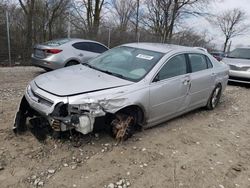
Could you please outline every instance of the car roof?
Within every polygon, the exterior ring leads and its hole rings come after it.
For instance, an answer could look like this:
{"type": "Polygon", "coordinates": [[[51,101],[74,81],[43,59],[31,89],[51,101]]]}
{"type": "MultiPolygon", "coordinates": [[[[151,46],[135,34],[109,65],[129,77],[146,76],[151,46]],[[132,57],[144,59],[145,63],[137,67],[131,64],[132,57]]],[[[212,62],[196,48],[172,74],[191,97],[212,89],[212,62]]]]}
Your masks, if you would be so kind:
{"type": "Polygon", "coordinates": [[[103,45],[105,45],[97,41],[85,39],[77,38],[57,38],[59,39],[50,40],[53,41],[61,41],[65,40],[69,41],[65,43],[65,44],[69,42],[72,42],[70,43],[75,42],[90,42],[97,43],[103,45]]]}
{"type": "Polygon", "coordinates": [[[75,38],[69,38],[70,41],[75,42],[92,42],[99,43],[99,42],[92,40],[85,39],[75,38]]]}
{"type": "Polygon", "coordinates": [[[101,43],[96,41],[83,39],[77,38],[57,38],[59,39],[55,39],[42,43],[41,45],[51,46],[55,46],[66,45],[72,44],[76,42],[90,42],[99,44],[107,48],[104,44],[101,43]]]}
{"type": "Polygon", "coordinates": [[[140,42],[138,43],[131,43],[122,45],[120,46],[125,46],[130,47],[143,49],[153,51],[164,53],[167,53],[171,51],[190,51],[202,53],[202,51],[198,49],[192,48],[194,47],[189,47],[177,45],[161,43],[148,43],[140,42]]]}

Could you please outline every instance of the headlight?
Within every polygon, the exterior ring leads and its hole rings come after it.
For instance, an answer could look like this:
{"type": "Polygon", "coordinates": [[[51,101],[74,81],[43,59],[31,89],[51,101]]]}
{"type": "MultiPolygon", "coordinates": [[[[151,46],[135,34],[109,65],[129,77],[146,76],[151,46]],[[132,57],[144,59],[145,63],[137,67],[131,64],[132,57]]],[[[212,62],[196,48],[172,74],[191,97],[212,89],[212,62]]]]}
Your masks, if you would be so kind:
{"type": "Polygon", "coordinates": [[[26,89],[28,91],[32,90],[31,89],[31,88],[30,84],[29,84],[26,89]]]}
{"type": "Polygon", "coordinates": [[[27,93],[31,99],[33,96],[33,95],[31,91],[31,87],[30,84],[29,84],[26,89],[27,93]]]}

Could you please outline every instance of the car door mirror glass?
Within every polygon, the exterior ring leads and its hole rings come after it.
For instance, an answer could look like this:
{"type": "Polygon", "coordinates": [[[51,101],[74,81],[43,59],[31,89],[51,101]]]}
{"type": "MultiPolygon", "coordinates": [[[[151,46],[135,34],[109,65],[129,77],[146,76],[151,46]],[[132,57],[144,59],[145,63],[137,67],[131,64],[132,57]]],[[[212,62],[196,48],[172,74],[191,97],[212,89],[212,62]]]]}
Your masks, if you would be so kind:
{"type": "Polygon", "coordinates": [[[153,82],[157,82],[160,81],[159,74],[157,74],[153,80],[153,82]]]}

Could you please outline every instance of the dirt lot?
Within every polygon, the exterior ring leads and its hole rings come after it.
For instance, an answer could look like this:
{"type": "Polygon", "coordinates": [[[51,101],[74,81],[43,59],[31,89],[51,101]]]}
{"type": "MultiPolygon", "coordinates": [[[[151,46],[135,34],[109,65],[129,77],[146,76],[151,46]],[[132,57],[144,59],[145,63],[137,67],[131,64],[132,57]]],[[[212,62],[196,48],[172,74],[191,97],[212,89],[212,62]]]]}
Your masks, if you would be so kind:
{"type": "Polygon", "coordinates": [[[21,136],[15,136],[12,131],[13,120],[15,112],[27,83],[36,76],[43,73],[43,69],[27,67],[19,67],[15,68],[0,68],[0,187],[79,187],[85,188],[116,187],[123,188],[127,187],[138,188],[211,188],[233,188],[237,187],[250,188],[250,89],[243,86],[228,86],[219,106],[213,112],[202,109],[195,111],[153,128],[139,132],[123,144],[115,145],[115,141],[105,133],[101,133],[94,135],[82,136],[81,145],[75,145],[76,143],[69,140],[56,140],[49,137],[45,143],[39,143],[29,131],[21,136]]]}

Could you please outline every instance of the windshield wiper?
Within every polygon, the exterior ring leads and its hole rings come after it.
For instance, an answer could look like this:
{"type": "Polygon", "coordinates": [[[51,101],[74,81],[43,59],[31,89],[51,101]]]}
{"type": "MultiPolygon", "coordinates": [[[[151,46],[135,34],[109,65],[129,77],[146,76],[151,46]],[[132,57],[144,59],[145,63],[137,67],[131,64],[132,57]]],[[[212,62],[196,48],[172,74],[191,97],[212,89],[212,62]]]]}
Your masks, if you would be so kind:
{"type": "Polygon", "coordinates": [[[116,73],[111,72],[107,70],[105,70],[99,69],[87,63],[81,63],[84,65],[91,68],[99,71],[107,74],[115,76],[121,78],[125,79],[125,77],[123,75],[116,73]]]}
{"type": "Polygon", "coordinates": [[[124,79],[125,77],[123,75],[116,73],[111,72],[107,70],[102,70],[98,69],[98,70],[107,74],[112,75],[117,77],[122,78],[124,79]]]}
{"type": "Polygon", "coordinates": [[[81,64],[91,68],[95,68],[89,64],[85,62],[81,64]]]}
{"type": "Polygon", "coordinates": [[[83,65],[96,70],[101,71],[100,69],[96,68],[96,67],[91,65],[88,63],[85,62],[81,64],[83,65]]]}

